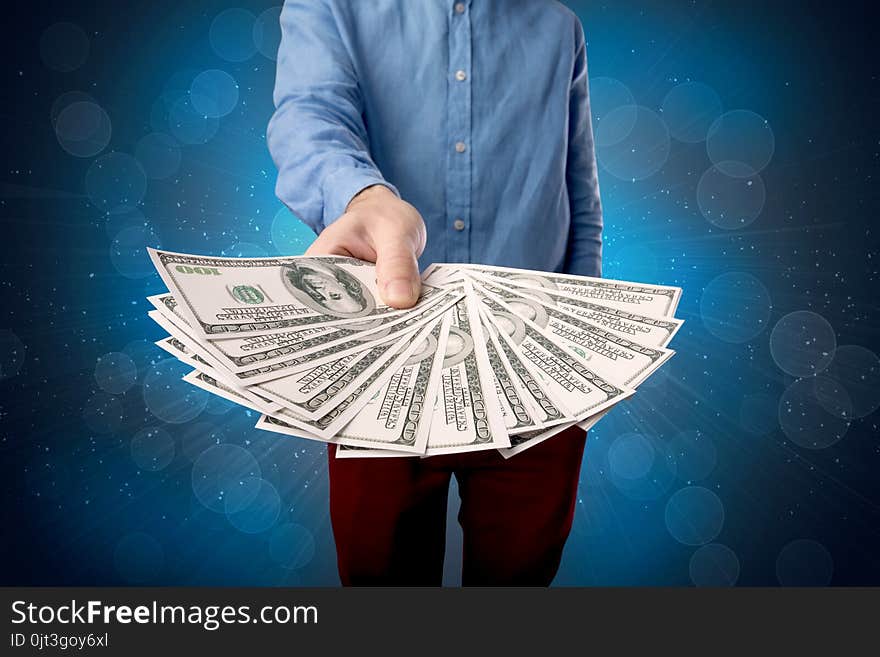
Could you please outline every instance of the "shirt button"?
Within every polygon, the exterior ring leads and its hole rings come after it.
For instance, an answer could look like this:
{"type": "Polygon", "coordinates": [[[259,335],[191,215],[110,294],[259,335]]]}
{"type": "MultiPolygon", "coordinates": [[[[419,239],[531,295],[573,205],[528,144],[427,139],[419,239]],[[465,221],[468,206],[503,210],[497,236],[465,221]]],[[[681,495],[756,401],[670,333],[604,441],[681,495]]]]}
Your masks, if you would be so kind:
{"type": "Polygon", "coordinates": [[[464,3],[460,2],[459,2],[454,5],[454,9],[456,13],[460,14],[464,13],[465,9],[465,7],[464,3]]]}
{"type": "Polygon", "coordinates": [[[456,231],[463,231],[465,228],[465,222],[461,219],[455,219],[453,223],[453,226],[456,231]]]}
{"type": "Polygon", "coordinates": [[[464,153],[465,152],[467,148],[465,143],[460,141],[455,144],[455,148],[456,152],[460,153],[464,153]]]}
{"type": "Polygon", "coordinates": [[[463,70],[458,70],[455,74],[455,76],[458,81],[462,81],[466,80],[467,76],[466,72],[463,70]]]}

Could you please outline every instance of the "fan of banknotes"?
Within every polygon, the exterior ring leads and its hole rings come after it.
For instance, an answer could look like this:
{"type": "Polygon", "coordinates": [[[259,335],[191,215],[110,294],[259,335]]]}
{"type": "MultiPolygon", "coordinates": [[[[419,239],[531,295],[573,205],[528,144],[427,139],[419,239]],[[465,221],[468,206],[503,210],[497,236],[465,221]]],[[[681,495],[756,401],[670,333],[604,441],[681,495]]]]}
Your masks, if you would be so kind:
{"type": "Polygon", "coordinates": [[[683,321],[674,318],[681,288],[471,264],[434,264],[425,271],[420,301],[412,309],[398,310],[381,303],[373,264],[347,257],[222,258],[150,250],[150,256],[169,292],[148,298],[155,308],[148,314],[170,335],[156,344],[193,368],[184,381],[261,413],[256,428],[339,445],[337,458],[438,455],[496,448],[508,458],[576,424],[588,429],[674,354],[667,346],[683,321]]]}

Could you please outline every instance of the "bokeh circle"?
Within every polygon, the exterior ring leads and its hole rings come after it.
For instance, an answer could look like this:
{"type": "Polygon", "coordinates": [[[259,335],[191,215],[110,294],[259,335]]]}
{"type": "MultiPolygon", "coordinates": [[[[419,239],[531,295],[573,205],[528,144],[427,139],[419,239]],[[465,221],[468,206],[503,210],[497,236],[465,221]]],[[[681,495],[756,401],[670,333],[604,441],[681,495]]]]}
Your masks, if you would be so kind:
{"type": "Polygon", "coordinates": [[[277,59],[277,54],[281,39],[280,19],[282,8],[281,6],[267,8],[257,17],[253,27],[252,35],[255,46],[261,55],[273,61],[277,59]]]}
{"type": "Polygon", "coordinates": [[[741,175],[745,169],[733,167],[730,163],[735,162],[748,165],[748,171],[760,172],[768,165],[775,151],[775,136],[768,122],[761,116],[752,111],[739,109],[725,113],[713,122],[709,129],[706,142],[707,152],[711,161],[729,176],[741,175]]]}
{"type": "Polygon", "coordinates": [[[659,499],[671,488],[677,478],[677,465],[673,451],[669,444],[652,435],[638,434],[649,443],[653,454],[648,471],[643,476],[632,477],[645,466],[647,449],[640,447],[638,442],[634,441],[628,447],[634,447],[633,452],[639,455],[637,462],[627,464],[624,458],[627,452],[621,451],[613,456],[610,449],[605,458],[607,466],[608,478],[618,491],[628,498],[637,501],[649,501],[659,499]],[[615,467],[610,467],[612,455],[616,462],[615,467]],[[620,471],[630,476],[621,476],[620,471]]]}
{"type": "Polygon", "coordinates": [[[200,73],[194,78],[190,88],[190,95],[193,108],[198,112],[210,118],[219,118],[230,114],[238,103],[239,97],[239,91],[237,82],[228,72],[218,69],[210,69],[200,73]]]}
{"type": "Polygon", "coordinates": [[[134,435],[130,444],[130,451],[132,459],[138,468],[144,471],[155,472],[165,469],[173,460],[175,453],[175,445],[174,438],[164,429],[160,427],[149,427],[141,430],[134,435]]]}
{"type": "Polygon", "coordinates": [[[746,227],[755,221],[763,210],[766,198],[766,189],[762,178],[747,165],[739,162],[725,162],[723,170],[719,165],[714,165],[705,171],[698,182],[697,191],[697,201],[700,210],[705,219],[714,225],[725,230],[734,230],[746,227]],[[729,171],[736,171],[738,175],[731,175],[729,171]]]}
{"type": "Polygon", "coordinates": [[[53,131],[59,115],[62,111],[69,106],[77,102],[86,102],[98,104],[95,98],[91,95],[85,92],[77,90],[72,90],[60,94],[53,102],[50,108],[50,121],[53,127],[53,131]]]}
{"type": "Polygon", "coordinates": [[[110,352],[100,356],[97,360],[94,372],[94,377],[99,387],[110,394],[120,394],[126,391],[134,385],[137,379],[137,367],[131,357],[122,352],[110,352]]]}
{"type": "Polygon", "coordinates": [[[700,301],[700,313],[704,325],[711,334],[725,342],[738,344],[748,342],[765,330],[770,316],[772,305],[770,295],[763,283],[751,274],[744,272],[727,272],[716,277],[709,282],[704,289],[700,301]]]}
{"type": "Polygon", "coordinates": [[[635,106],[635,121],[632,128],[624,138],[616,140],[620,132],[619,126],[632,111],[631,107],[624,106],[611,111],[605,118],[604,123],[598,124],[596,141],[598,162],[608,173],[619,179],[635,181],[647,178],[658,172],[667,161],[671,146],[669,131],[657,113],[643,106],[635,106]]]}
{"type": "Polygon", "coordinates": [[[110,118],[106,111],[95,102],[84,100],[79,100],[68,105],[60,111],[54,121],[54,128],[57,140],[63,149],[70,154],[77,157],[86,158],[93,157],[105,149],[109,143],[112,135],[112,126],[110,118]]]}
{"type": "Polygon", "coordinates": [[[608,453],[609,468],[613,474],[619,477],[632,480],[644,477],[649,473],[653,465],[656,453],[649,439],[639,433],[626,433],[616,438],[609,448],[608,453]]]}
{"type": "Polygon", "coordinates": [[[724,508],[722,502],[715,493],[706,488],[698,486],[690,486],[679,490],[669,498],[665,510],[665,521],[667,529],[674,539],[685,545],[702,545],[710,542],[716,538],[722,529],[724,521],[724,508]]]}
{"type": "Polygon", "coordinates": [[[689,564],[689,574],[694,585],[698,587],[729,587],[735,585],[740,575],[740,562],[735,552],[725,545],[717,543],[709,543],[698,548],[691,557],[689,564]]]}
{"type": "Polygon", "coordinates": [[[835,332],[827,320],[820,315],[810,311],[795,311],[783,316],[775,325],[770,335],[770,350],[773,360],[782,371],[796,377],[801,377],[815,375],[825,370],[833,360],[837,344],[835,332]]]}
{"type": "Polygon", "coordinates": [[[632,93],[626,85],[618,79],[602,76],[590,80],[590,106],[592,120],[594,124],[595,142],[597,147],[611,146],[625,139],[631,132],[636,123],[637,115],[636,101],[632,93]],[[612,115],[611,113],[621,108],[626,108],[612,115]],[[610,121],[605,119],[611,115],[610,121]]]}
{"type": "Polygon", "coordinates": [[[241,8],[230,8],[219,13],[212,21],[209,32],[209,39],[211,46],[216,54],[223,59],[230,62],[242,62],[251,58],[257,52],[257,47],[254,42],[253,34],[256,17],[250,12],[241,8]]]}
{"type": "Polygon", "coordinates": [[[680,141],[687,143],[697,143],[706,139],[709,128],[722,112],[722,102],[715,90],[703,83],[690,81],[676,85],[668,92],[661,105],[663,118],[672,136],[680,141]]]}
{"type": "Polygon", "coordinates": [[[834,564],[832,556],[825,546],[813,539],[797,539],[784,546],[777,557],[776,566],[777,579],[782,586],[803,586],[820,587],[827,586],[831,582],[834,569],[834,564]]]}

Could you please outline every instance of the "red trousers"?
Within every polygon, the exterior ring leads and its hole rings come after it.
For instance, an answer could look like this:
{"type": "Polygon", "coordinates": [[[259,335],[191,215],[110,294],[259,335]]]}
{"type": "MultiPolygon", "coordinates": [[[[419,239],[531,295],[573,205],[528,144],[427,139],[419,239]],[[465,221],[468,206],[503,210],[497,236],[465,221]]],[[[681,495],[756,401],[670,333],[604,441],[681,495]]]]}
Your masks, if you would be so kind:
{"type": "Polygon", "coordinates": [[[458,519],[463,529],[464,547],[462,581],[464,585],[509,585],[548,586],[555,576],[572,523],[586,432],[573,427],[510,459],[505,459],[494,450],[424,458],[391,458],[335,459],[335,445],[329,445],[330,513],[337,551],[340,578],[344,585],[408,585],[437,586],[442,583],[448,491],[451,475],[456,475],[462,502],[458,519]]]}

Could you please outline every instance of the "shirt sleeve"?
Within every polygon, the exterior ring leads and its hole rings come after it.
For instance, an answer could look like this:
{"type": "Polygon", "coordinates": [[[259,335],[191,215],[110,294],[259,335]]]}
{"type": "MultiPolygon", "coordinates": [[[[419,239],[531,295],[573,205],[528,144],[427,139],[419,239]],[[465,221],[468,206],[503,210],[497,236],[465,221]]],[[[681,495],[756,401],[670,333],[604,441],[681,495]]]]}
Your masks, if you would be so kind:
{"type": "Polygon", "coordinates": [[[565,266],[565,273],[597,277],[601,275],[603,221],[597,173],[597,168],[591,120],[585,39],[582,25],[576,17],[576,55],[570,94],[569,123],[569,139],[566,170],[566,181],[569,198],[571,217],[569,240],[565,266]]]}
{"type": "Polygon", "coordinates": [[[267,142],[278,171],[276,194],[289,209],[318,233],[337,219],[355,195],[368,186],[383,184],[399,196],[397,189],[385,180],[369,154],[367,134],[362,116],[363,106],[354,66],[344,43],[336,16],[326,0],[286,0],[281,13],[282,40],[279,47],[274,95],[275,110],[267,130],[267,142]]]}

